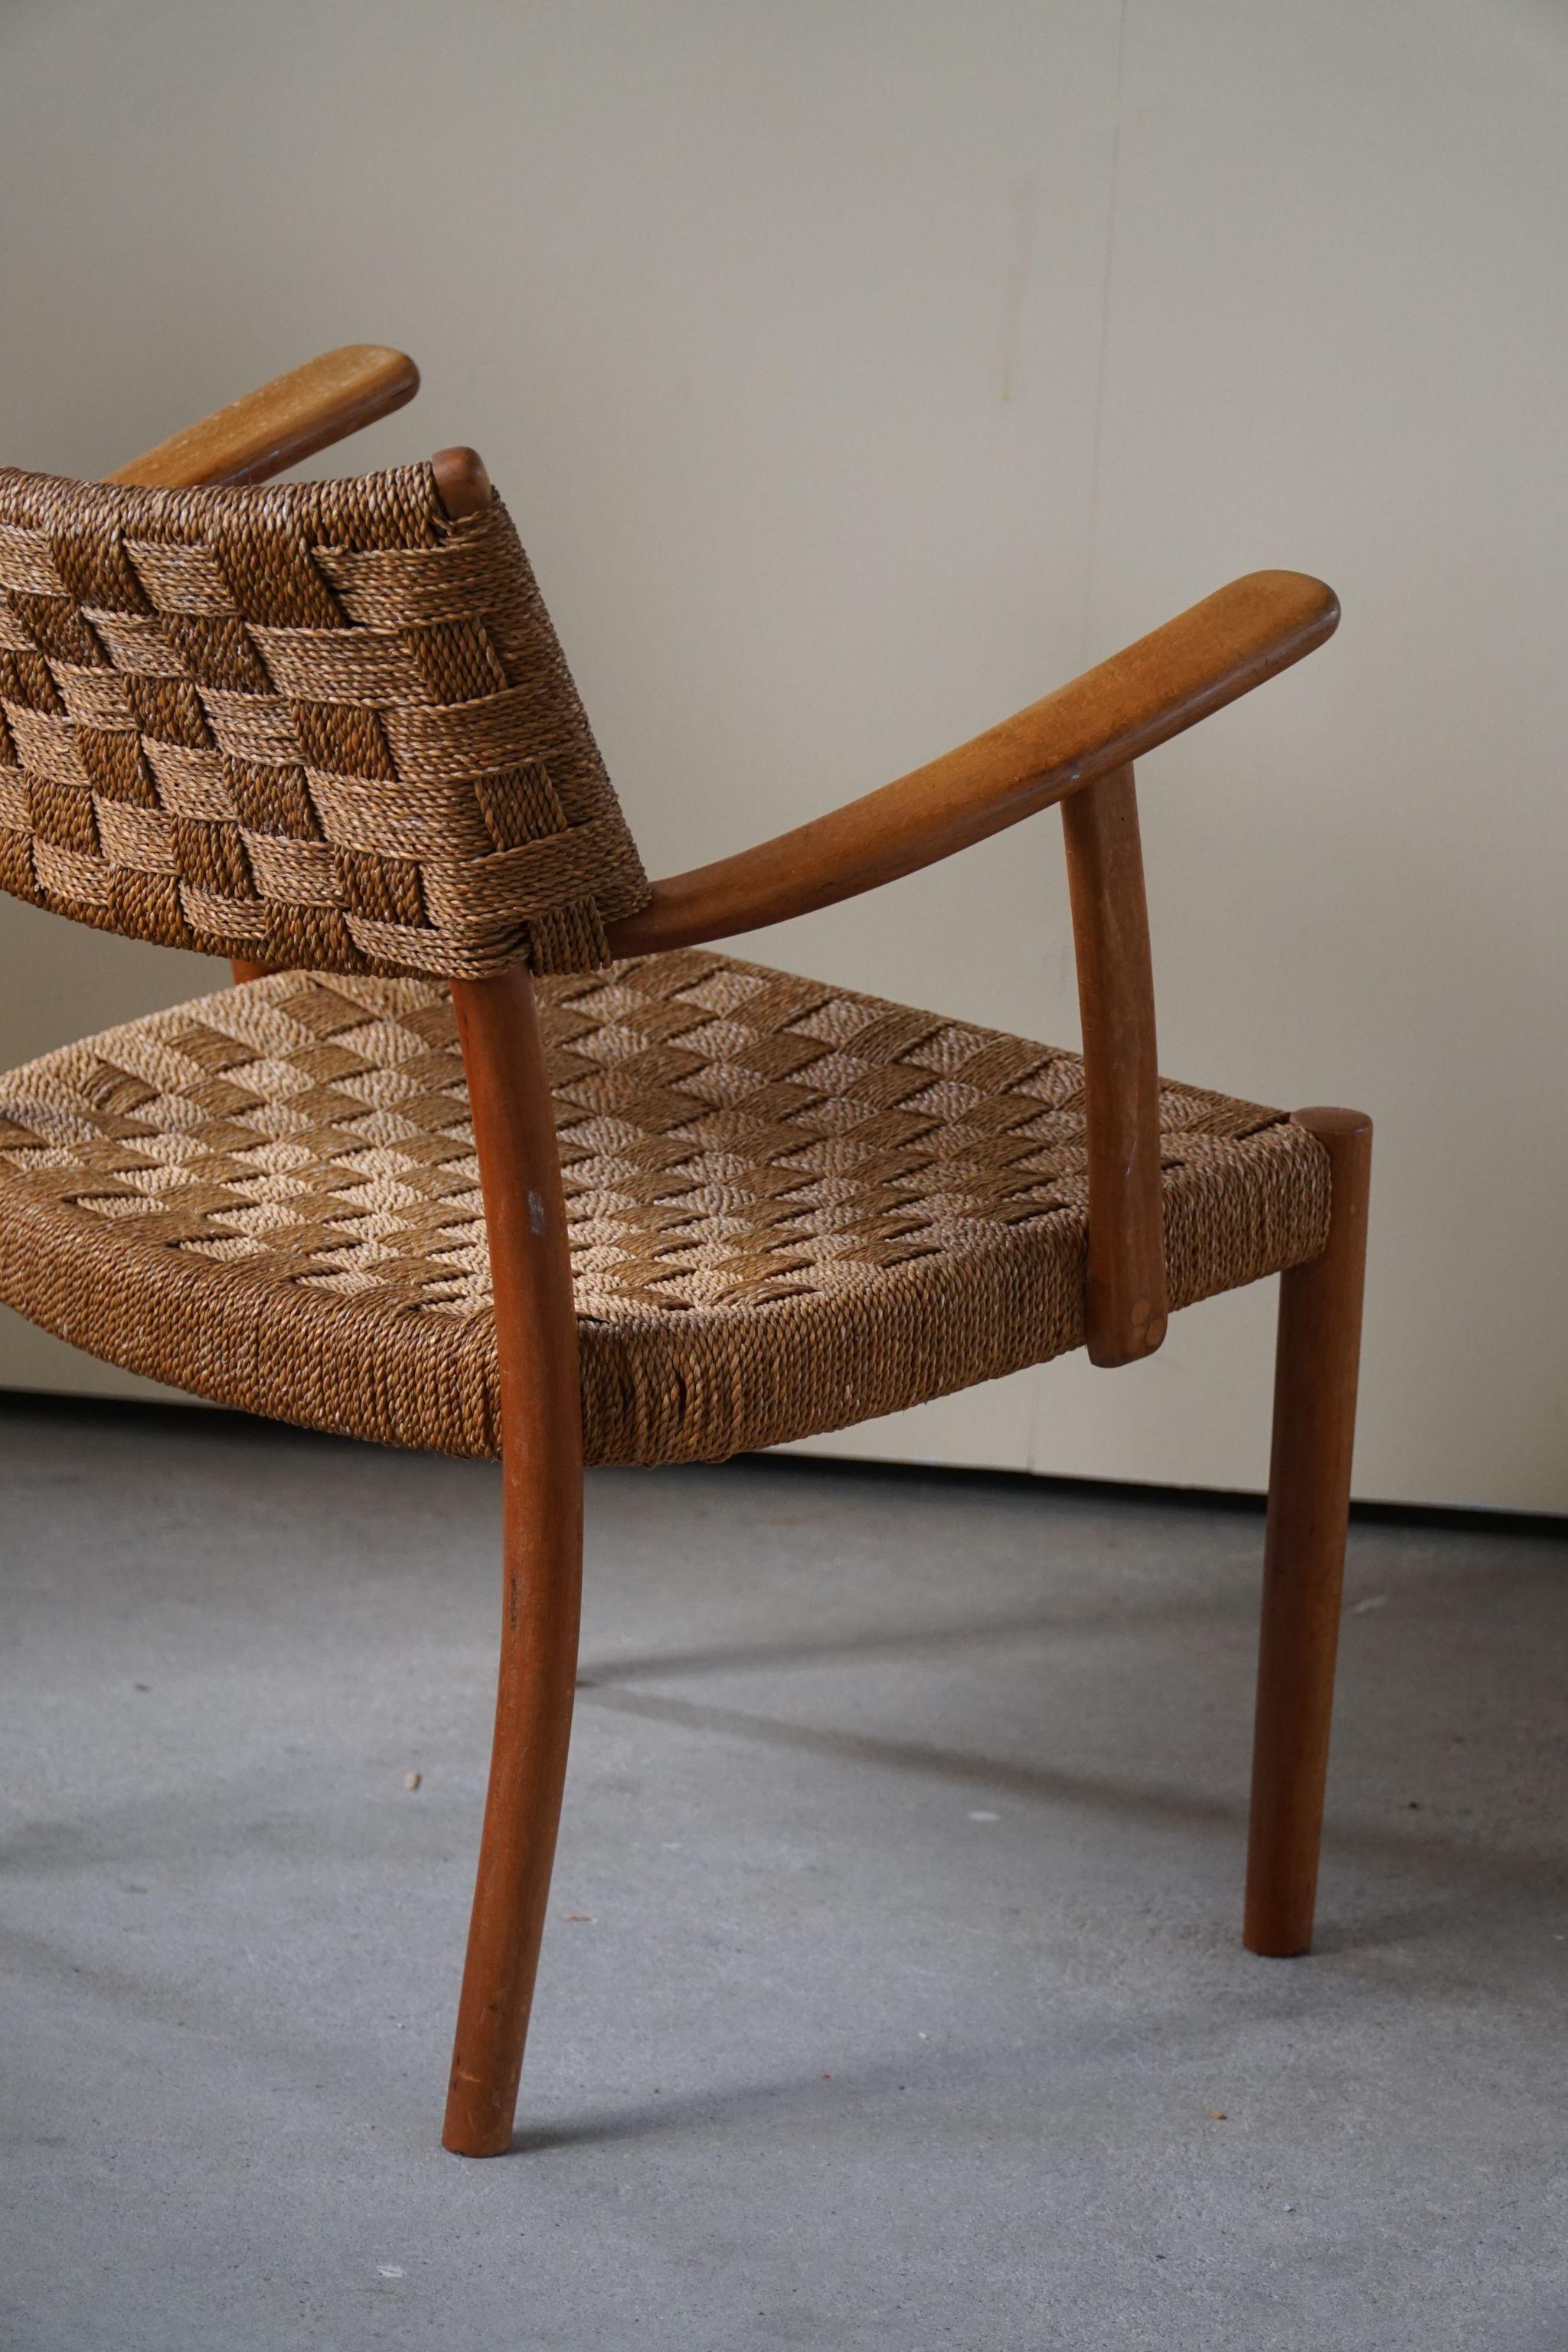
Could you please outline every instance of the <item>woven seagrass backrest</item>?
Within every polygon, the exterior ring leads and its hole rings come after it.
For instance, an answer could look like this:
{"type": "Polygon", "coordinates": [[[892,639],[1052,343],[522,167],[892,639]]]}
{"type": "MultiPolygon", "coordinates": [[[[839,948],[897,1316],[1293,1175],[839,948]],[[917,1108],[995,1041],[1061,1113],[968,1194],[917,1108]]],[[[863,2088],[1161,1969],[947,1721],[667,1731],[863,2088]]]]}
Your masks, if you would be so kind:
{"type": "Polygon", "coordinates": [[[475,978],[521,958],[542,971],[585,969],[607,961],[604,924],[645,904],[649,889],[521,547],[501,504],[456,522],[447,519],[428,466],[342,481],[225,489],[132,489],[0,471],[0,888],[85,922],[160,942],[275,966],[475,978]]]}

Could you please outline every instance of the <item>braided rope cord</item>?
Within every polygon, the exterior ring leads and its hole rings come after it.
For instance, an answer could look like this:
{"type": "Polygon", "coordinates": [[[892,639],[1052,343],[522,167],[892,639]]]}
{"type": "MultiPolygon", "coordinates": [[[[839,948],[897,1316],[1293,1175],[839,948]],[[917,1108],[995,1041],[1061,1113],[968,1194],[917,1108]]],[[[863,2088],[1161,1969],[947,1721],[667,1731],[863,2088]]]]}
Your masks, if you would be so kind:
{"type": "MultiPolygon", "coordinates": [[[[693,949],[540,983],[574,1258],[588,1459],[644,1464],[713,1457],[840,1427],[1036,1363],[1081,1345],[1088,1192],[1082,1065],[1073,1054],[693,949]]],[[[428,980],[315,976],[295,971],[156,1013],[0,1076],[0,1297],[61,1336],[132,1369],[253,1412],[400,1444],[483,1454],[500,1443],[494,1305],[478,1162],[450,991],[428,980]]],[[[1178,1307],[1317,1255],[1327,1238],[1330,1165],[1320,1143],[1275,1110],[1167,1082],[1161,1101],[1166,1250],[1178,1307]]]]}
{"type": "Polygon", "coordinates": [[[128,488],[0,470],[0,888],[74,919],[157,942],[284,967],[351,973],[481,977],[521,959],[542,973],[591,970],[608,961],[604,925],[646,903],[649,888],[522,549],[502,505],[455,522],[447,519],[428,465],[333,482],[184,491],[128,488]]]}

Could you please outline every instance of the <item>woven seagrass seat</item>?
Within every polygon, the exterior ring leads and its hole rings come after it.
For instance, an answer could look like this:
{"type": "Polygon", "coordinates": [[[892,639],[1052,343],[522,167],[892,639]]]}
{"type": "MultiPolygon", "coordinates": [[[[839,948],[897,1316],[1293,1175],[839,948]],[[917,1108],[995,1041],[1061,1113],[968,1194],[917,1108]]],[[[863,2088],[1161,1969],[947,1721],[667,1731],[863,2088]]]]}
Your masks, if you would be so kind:
{"type": "MultiPolygon", "coordinates": [[[[831,1429],[1055,1356],[1082,1343],[1087,1195],[1082,1066],[1077,1056],[693,949],[539,985],[571,1231],[588,1459],[626,1464],[709,1458],[831,1429]]],[[[450,990],[424,981],[286,973],[132,1023],[0,1077],[0,1296],[100,1356],[226,1403],[355,1435],[468,1454],[500,1450],[493,1301],[478,1165],[450,990]]],[[[1172,1303],[1182,1305],[1317,1255],[1328,1230],[1328,1161],[1321,1144],[1276,1111],[1167,1084],[1160,1101],[1172,1303]]]]}
{"type": "Polygon", "coordinates": [[[1289,572],[1252,573],[939,760],[772,841],[649,882],[516,531],[473,451],[338,482],[268,479],[413,395],[417,374],[400,353],[351,346],[261,389],[97,484],[0,470],[0,888],[81,922],[230,960],[237,987],[110,1030],[0,1076],[0,1298],[97,1355],[229,1405],[361,1437],[502,1459],[503,1607],[492,1762],[443,2138],[462,2154],[494,2155],[510,2143],[562,1799],[576,1673],[584,1463],[689,1462],[833,1430],[1084,1348],[1102,1368],[1142,1361],[1163,1344],[1170,1310],[1274,1273],[1282,1276],[1245,1932],[1256,1953],[1304,1952],[1312,1923],[1355,1404],[1371,1126],[1350,1111],[1278,1112],[1161,1078],[1132,762],[1321,645],[1339,614],[1323,583],[1289,572]],[[713,946],[880,886],[1059,803],[1083,1027],[1081,1057],[726,957],[713,946]]]}

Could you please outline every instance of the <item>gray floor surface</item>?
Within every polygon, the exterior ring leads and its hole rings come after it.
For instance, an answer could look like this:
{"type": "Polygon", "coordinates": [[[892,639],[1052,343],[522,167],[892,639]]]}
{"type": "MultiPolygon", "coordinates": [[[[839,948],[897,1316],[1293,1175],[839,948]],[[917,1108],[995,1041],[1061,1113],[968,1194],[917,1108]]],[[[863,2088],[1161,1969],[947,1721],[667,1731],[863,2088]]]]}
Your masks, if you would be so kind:
{"type": "Polygon", "coordinates": [[[890,2352],[1142,2347],[1562,2349],[1568,2342],[1564,2208],[1568,1545],[1543,1532],[1362,1525],[1353,1535],[1318,1954],[1306,1963],[1253,1960],[1237,1943],[1260,1522],[1244,1511],[1084,1489],[776,1462],[591,1479],[584,1685],[517,2147],[489,2164],[444,2156],[437,2136],[485,1767],[496,1612],[496,1474],[203,1416],[13,1406],[0,1412],[0,1955],[4,1967],[0,2338],[8,2352],[280,2352],[393,2347],[833,2347],[890,2352]]]}

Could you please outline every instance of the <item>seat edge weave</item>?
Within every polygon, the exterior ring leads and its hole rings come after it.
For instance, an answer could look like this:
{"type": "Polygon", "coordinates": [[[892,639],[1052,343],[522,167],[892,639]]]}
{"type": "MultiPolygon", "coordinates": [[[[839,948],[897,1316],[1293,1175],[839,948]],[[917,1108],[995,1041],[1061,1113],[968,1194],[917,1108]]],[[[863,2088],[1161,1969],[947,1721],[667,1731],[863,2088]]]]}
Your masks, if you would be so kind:
{"type": "MultiPolygon", "coordinates": [[[[832,1298],[808,1297],[608,1324],[580,1319],[585,1455],[590,1464],[659,1464],[707,1460],[836,1431],[1051,1360],[1082,1344],[1084,1241],[1080,1225],[1071,1237],[1014,1233],[976,1265],[929,1259],[890,1270],[876,1303],[847,1314],[832,1298]]],[[[0,1298],[57,1337],[121,1368],[263,1417],[377,1442],[477,1458],[500,1453],[494,1329],[486,1318],[435,1318],[297,1291],[281,1315],[275,1293],[238,1266],[188,1260],[127,1237],[0,1177],[0,1298]]],[[[1223,1189],[1227,1246],[1222,1262],[1214,1252],[1215,1185],[1204,1169],[1176,1169],[1164,1190],[1172,1306],[1181,1307],[1312,1258],[1327,1241],[1329,1158],[1314,1139],[1284,1118],[1255,1133],[1223,1189]]]]}

